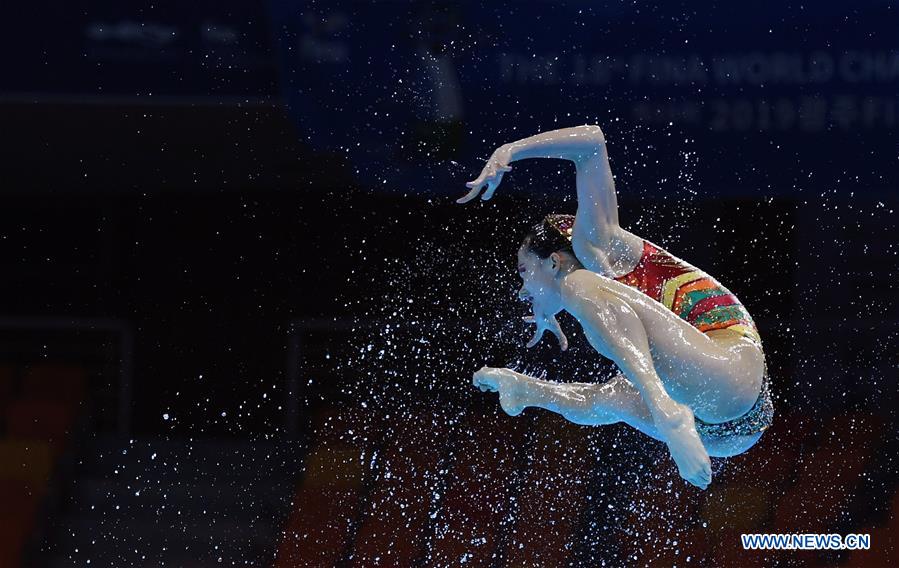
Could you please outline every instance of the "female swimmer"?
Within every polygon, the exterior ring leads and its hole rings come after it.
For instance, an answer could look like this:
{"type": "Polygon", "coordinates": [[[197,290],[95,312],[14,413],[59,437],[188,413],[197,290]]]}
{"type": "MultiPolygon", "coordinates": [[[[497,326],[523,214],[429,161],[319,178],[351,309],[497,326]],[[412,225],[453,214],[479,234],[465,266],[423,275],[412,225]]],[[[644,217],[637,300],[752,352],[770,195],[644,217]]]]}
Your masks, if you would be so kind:
{"type": "Polygon", "coordinates": [[[725,457],[740,454],[755,444],[772,421],[773,410],[762,344],[752,318],[737,298],[713,277],[619,226],[616,196],[604,134],[598,126],[582,126],[543,133],[498,147],[459,204],[480,196],[489,200],[514,161],[530,158],[561,158],[575,162],[578,205],[576,215],[549,215],[528,233],[517,253],[518,270],[523,282],[518,296],[532,304],[536,332],[527,347],[537,345],[546,329],[556,335],[563,351],[568,343],[555,316],[564,309],[580,323],[591,346],[616,364],[621,374],[603,384],[563,383],[541,380],[504,368],[482,368],[474,374],[473,383],[483,390],[498,391],[502,408],[512,416],[531,406],[551,410],[580,425],[599,425],[623,422],[666,444],[682,478],[704,490],[712,480],[710,456],[725,457]]]}

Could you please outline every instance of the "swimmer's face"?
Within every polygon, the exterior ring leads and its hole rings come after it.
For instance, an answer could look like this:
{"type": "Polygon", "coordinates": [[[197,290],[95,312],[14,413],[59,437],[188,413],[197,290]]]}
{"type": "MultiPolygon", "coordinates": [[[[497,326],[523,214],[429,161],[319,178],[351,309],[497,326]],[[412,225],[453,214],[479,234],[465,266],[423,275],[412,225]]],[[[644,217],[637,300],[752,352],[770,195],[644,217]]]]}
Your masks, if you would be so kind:
{"type": "Polygon", "coordinates": [[[561,309],[561,291],[559,281],[556,277],[558,273],[561,259],[558,254],[553,254],[544,260],[523,246],[518,250],[517,259],[517,268],[523,284],[518,293],[520,299],[530,302],[534,307],[535,311],[541,311],[548,314],[558,313],[561,309]]]}

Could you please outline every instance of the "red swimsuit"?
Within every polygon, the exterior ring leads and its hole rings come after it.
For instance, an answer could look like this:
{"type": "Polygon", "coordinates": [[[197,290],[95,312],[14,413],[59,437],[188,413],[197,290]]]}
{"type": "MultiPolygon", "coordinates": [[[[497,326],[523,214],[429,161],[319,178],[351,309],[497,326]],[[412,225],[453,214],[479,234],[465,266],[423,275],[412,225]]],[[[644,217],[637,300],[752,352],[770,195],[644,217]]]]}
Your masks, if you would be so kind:
{"type": "MultiPolygon", "coordinates": [[[[762,345],[754,322],[746,309],[734,295],[709,275],[648,241],[643,240],[642,256],[635,268],[629,273],[614,279],[642,292],[657,301],[702,332],[726,329],[732,330],[762,345]]],[[[575,216],[564,214],[553,214],[546,217],[546,221],[569,240],[573,238],[575,216]]]]}
{"type": "MultiPolygon", "coordinates": [[[[662,304],[702,332],[724,329],[732,329],[762,346],[756,327],[749,313],[734,295],[709,275],[644,239],[641,259],[632,271],[615,279],[644,293],[662,304]]],[[[696,418],[696,430],[705,438],[720,438],[755,435],[767,429],[773,421],[773,404],[769,386],[768,372],[766,366],[759,397],[752,409],[742,416],[728,422],[711,424],[696,418]]],[[[547,216],[547,221],[571,241],[575,216],[555,214],[547,216]]]]}
{"type": "Polygon", "coordinates": [[[731,329],[759,343],[760,341],[756,327],[749,313],[734,295],[709,275],[644,239],[642,258],[632,272],[614,279],[641,291],[659,302],[698,329],[703,332],[722,329],[731,329]]]}
{"type": "MultiPolygon", "coordinates": [[[[702,332],[731,328],[761,345],[756,327],[750,315],[735,296],[708,275],[644,239],[643,254],[634,271],[615,279],[639,290],[666,306],[702,332]]],[[[747,436],[754,435],[767,429],[773,421],[773,404],[766,367],[759,397],[752,409],[742,416],[728,422],[712,424],[696,419],[696,430],[705,438],[725,438],[738,435],[747,436]]]]}

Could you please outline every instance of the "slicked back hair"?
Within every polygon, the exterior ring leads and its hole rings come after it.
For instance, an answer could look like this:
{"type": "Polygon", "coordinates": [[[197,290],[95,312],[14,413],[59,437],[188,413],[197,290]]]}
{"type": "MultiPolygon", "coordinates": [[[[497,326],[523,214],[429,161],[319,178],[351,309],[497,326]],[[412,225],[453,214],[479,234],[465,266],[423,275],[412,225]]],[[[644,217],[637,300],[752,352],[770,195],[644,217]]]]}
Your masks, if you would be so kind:
{"type": "Polygon", "coordinates": [[[548,258],[554,252],[566,252],[574,256],[571,239],[571,235],[575,216],[562,214],[549,214],[541,222],[533,226],[523,240],[523,247],[532,252],[542,259],[548,258]]]}

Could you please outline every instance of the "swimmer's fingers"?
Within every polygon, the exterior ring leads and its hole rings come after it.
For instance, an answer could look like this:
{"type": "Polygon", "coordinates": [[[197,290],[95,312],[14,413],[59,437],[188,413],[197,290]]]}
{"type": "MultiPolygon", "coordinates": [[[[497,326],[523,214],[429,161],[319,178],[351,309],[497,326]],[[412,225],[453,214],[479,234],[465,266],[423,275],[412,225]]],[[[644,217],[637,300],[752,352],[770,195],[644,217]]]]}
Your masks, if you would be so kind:
{"type": "Polygon", "coordinates": [[[541,340],[543,335],[547,328],[545,321],[545,318],[535,312],[534,316],[530,318],[526,316],[522,319],[536,324],[536,328],[532,337],[526,345],[527,348],[531,348],[537,345],[541,340]]]}
{"type": "Polygon", "coordinates": [[[538,319],[536,310],[533,315],[527,316],[523,316],[522,319],[525,323],[537,324],[533,337],[526,344],[527,349],[536,345],[541,340],[544,329],[545,329],[542,323],[542,318],[538,319]]]}
{"type": "Polygon", "coordinates": [[[481,200],[486,201],[492,197],[495,190],[498,185],[498,181],[492,181],[488,182],[486,191],[481,195],[481,200]]]}
{"type": "Polygon", "coordinates": [[[511,168],[507,166],[504,167],[500,166],[496,174],[494,179],[488,182],[488,187],[482,196],[481,199],[485,201],[491,199],[496,189],[500,184],[504,173],[511,170],[511,168]]]}
{"type": "Polygon", "coordinates": [[[536,312],[534,316],[525,316],[521,319],[527,323],[537,323],[537,328],[534,335],[527,345],[528,349],[534,346],[541,340],[544,331],[548,330],[556,336],[562,351],[566,351],[569,345],[568,340],[555,316],[548,316],[541,314],[538,319],[536,312]]]}
{"type": "Polygon", "coordinates": [[[562,330],[560,325],[555,316],[550,316],[548,319],[549,329],[557,338],[562,351],[566,351],[568,347],[568,342],[567,338],[562,330]]]}
{"type": "Polygon", "coordinates": [[[512,170],[510,166],[497,163],[489,163],[482,171],[478,178],[465,184],[470,190],[465,196],[457,200],[457,203],[463,204],[472,200],[480,194],[481,190],[486,184],[486,190],[481,197],[485,201],[491,199],[496,189],[500,184],[504,173],[512,170]]]}
{"type": "Polygon", "coordinates": [[[482,188],[485,184],[494,180],[497,174],[496,167],[494,164],[488,163],[482,170],[478,177],[474,180],[466,183],[465,185],[473,190],[477,189],[478,190],[482,188]]]}
{"type": "Polygon", "coordinates": [[[527,348],[531,348],[538,344],[542,337],[544,330],[543,326],[538,326],[533,337],[526,345],[527,348]]]}
{"type": "Polygon", "coordinates": [[[465,196],[456,200],[456,203],[463,204],[468,202],[472,200],[477,197],[480,192],[482,184],[472,185],[476,182],[469,182],[465,185],[472,188],[465,196]]]}
{"type": "Polygon", "coordinates": [[[561,351],[566,351],[568,348],[568,341],[563,331],[560,328],[556,330],[552,330],[556,336],[558,340],[560,347],[561,351]]]}
{"type": "Polygon", "coordinates": [[[472,181],[466,182],[466,186],[473,189],[480,189],[487,181],[489,176],[486,169],[481,172],[481,173],[476,179],[472,181]]]}

